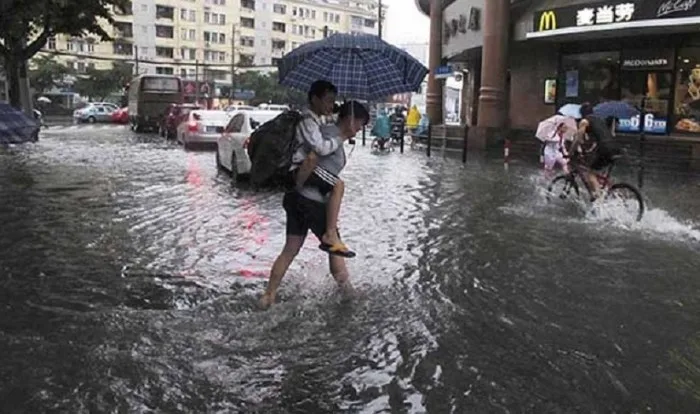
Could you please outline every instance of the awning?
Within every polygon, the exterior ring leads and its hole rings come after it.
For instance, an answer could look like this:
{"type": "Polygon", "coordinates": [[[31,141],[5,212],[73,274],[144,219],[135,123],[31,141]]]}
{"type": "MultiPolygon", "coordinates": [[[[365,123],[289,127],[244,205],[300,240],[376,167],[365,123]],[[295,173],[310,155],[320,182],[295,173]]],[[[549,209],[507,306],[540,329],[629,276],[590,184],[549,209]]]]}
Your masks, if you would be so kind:
{"type": "Polygon", "coordinates": [[[559,41],[563,39],[572,40],[578,40],[593,39],[615,37],[626,37],[644,34],[654,34],[683,33],[697,30],[697,25],[700,24],[700,17],[684,17],[686,18],[644,20],[628,22],[614,23],[605,25],[593,26],[572,27],[538,32],[530,32],[526,34],[526,39],[531,40],[537,39],[544,40],[559,41]]]}

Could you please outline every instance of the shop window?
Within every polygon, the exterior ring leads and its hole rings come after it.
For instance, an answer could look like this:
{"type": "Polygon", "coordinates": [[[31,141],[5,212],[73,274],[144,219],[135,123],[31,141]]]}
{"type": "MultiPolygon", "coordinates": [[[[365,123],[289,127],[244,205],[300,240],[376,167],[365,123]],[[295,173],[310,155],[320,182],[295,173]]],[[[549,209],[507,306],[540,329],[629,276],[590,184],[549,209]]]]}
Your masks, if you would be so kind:
{"type": "Polygon", "coordinates": [[[680,49],[678,54],[674,106],[674,130],[679,132],[692,133],[700,133],[700,47],[698,48],[692,48],[680,49]]]}
{"type": "Polygon", "coordinates": [[[672,73],[668,71],[661,71],[652,70],[648,71],[625,71],[621,81],[621,100],[625,101],[638,108],[645,107],[643,116],[638,115],[629,119],[620,119],[617,128],[618,132],[626,132],[630,133],[639,132],[642,125],[646,133],[667,134],[667,124],[672,94],[672,73]]]}
{"type": "Polygon", "coordinates": [[[586,53],[562,56],[562,66],[558,82],[561,86],[557,92],[558,96],[557,103],[558,107],[566,103],[576,103],[589,102],[593,104],[609,100],[615,100],[619,98],[619,85],[620,73],[619,68],[620,54],[617,50],[610,52],[586,53]]]}

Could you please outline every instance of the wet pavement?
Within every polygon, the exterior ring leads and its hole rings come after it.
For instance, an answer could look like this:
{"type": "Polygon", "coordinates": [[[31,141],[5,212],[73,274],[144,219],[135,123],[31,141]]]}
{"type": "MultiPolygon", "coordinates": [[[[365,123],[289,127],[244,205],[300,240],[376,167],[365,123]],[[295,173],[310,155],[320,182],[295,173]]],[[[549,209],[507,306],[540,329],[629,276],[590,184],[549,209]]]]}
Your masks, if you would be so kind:
{"type": "Polygon", "coordinates": [[[326,257],[310,241],[282,284],[280,303],[265,313],[255,308],[268,270],[284,240],[284,218],[279,194],[260,194],[232,186],[227,176],[216,172],[213,152],[187,152],[152,135],[136,136],[122,127],[89,126],[49,130],[38,143],[0,153],[0,388],[0,413],[156,412],[245,413],[699,412],[700,408],[700,220],[700,188],[695,181],[646,181],[650,210],[641,223],[630,223],[625,217],[590,215],[575,207],[546,204],[538,170],[515,164],[506,172],[498,161],[471,160],[465,169],[459,162],[410,152],[377,157],[361,146],[352,153],[345,175],[347,189],[341,224],[345,239],[360,255],[349,264],[360,297],[348,304],[340,299],[328,274],[326,257]]]}

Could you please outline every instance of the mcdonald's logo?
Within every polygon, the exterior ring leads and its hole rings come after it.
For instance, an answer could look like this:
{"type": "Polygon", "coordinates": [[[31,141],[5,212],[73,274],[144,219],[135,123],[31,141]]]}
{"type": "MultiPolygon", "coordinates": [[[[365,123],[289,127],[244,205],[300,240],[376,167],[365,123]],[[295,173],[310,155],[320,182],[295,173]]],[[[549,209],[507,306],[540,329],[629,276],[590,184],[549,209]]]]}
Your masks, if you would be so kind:
{"type": "Polygon", "coordinates": [[[557,26],[557,22],[556,17],[554,11],[546,11],[541,14],[539,21],[539,26],[538,31],[556,30],[557,26]]]}

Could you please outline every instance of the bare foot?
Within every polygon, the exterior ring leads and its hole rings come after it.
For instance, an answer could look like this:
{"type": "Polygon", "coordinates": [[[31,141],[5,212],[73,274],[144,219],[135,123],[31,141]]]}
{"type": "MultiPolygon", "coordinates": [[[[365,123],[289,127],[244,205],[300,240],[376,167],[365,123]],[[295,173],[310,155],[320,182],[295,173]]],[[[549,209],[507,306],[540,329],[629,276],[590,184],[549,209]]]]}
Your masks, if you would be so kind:
{"type": "Polygon", "coordinates": [[[259,306],[264,310],[267,310],[275,301],[274,295],[267,293],[265,293],[261,298],[259,302],[259,306]]]}
{"type": "Polygon", "coordinates": [[[354,299],[357,295],[355,290],[350,281],[346,281],[341,283],[340,284],[339,282],[338,287],[343,297],[343,300],[350,300],[354,299]]]}
{"type": "Polygon", "coordinates": [[[323,243],[331,246],[342,243],[342,241],[338,235],[337,232],[326,232],[322,237],[321,241],[323,243]]]}

